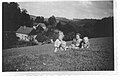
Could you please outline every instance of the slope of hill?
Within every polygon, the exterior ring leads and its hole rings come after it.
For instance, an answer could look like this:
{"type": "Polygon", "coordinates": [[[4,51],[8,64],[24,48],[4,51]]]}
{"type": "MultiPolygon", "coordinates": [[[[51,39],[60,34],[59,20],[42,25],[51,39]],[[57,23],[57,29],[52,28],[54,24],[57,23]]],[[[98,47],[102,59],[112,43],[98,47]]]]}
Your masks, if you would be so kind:
{"type": "MultiPolygon", "coordinates": [[[[62,17],[55,17],[58,22],[61,22],[55,27],[58,29],[62,31],[66,34],[66,33],[68,34],[72,32],[74,32],[74,34],[76,33],[80,33],[84,36],[87,36],[91,38],[92,37],[102,37],[107,36],[105,37],[113,36],[113,25],[114,27],[113,22],[113,17],[107,17],[100,19],[73,19],[73,20],[62,17]]],[[[48,18],[45,18],[45,21],[48,21],[48,18]]],[[[35,20],[35,16],[30,16],[33,17],[35,20]]]]}
{"type": "MultiPolygon", "coordinates": [[[[113,42],[113,38],[108,38],[104,37],[106,38],[96,38],[90,39],[90,41],[91,45],[89,49],[70,50],[64,51],[60,51],[56,53],[53,52],[54,46],[53,48],[53,44],[40,45],[36,46],[27,47],[17,48],[3,50],[3,55],[2,53],[3,58],[2,58],[3,63],[2,70],[5,71],[113,71],[114,69],[114,54],[113,47],[114,49],[113,42]]],[[[72,42],[68,42],[69,45],[72,42]]]]}
{"type": "Polygon", "coordinates": [[[37,16],[31,15],[30,14],[30,19],[31,19],[35,20],[37,16]]]}
{"type": "Polygon", "coordinates": [[[71,20],[63,17],[55,17],[56,19],[57,20],[65,22],[69,22],[71,20]]]}

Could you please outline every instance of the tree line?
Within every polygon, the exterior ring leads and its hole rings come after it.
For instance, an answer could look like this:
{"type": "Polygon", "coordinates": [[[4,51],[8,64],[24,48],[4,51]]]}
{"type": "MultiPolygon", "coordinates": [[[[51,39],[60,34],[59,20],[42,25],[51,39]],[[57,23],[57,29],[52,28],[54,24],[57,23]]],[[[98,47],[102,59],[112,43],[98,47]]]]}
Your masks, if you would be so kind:
{"type": "MultiPolygon", "coordinates": [[[[64,18],[60,19],[58,18],[57,20],[56,17],[54,15],[50,16],[46,22],[45,18],[42,16],[38,16],[34,18],[36,19],[30,18],[31,16],[27,11],[26,9],[20,9],[19,4],[15,2],[3,2],[2,5],[2,24],[3,22],[2,26],[3,32],[7,31],[11,31],[14,32],[21,26],[33,27],[34,24],[43,23],[45,24],[48,29],[47,31],[39,32],[35,34],[38,34],[38,38],[37,36],[38,41],[44,41],[48,39],[53,38],[55,40],[57,37],[55,30],[60,30],[64,32],[65,36],[64,40],[72,40],[75,36],[76,33],[79,33],[83,35],[81,36],[88,36],[89,38],[98,37],[113,37],[114,35],[114,27],[113,22],[114,24],[114,18],[112,17],[107,17],[100,19],[78,19],[77,21],[65,19],[64,21],[64,18]],[[59,22],[56,21],[58,20],[59,22]],[[44,40],[41,40],[42,39],[44,40]]],[[[5,36],[8,34],[4,33],[6,34],[3,33],[4,38],[7,39],[11,38],[11,40],[11,42],[13,38],[14,40],[13,35],[15,38],[15,34],[11,34],[12,38],[9,34],[9,37],[5,38],[5,36]]],[[[7,41],[9,40],[5,40],[7,41]]]]}
{"type": "Polygon", "coordinates": [[[31,19],[30,18],[30,14],[28,14],[26,9],[20,9],[19,4],[15,2],[9,2],[11,3],[5,2],[3,2],[2,5],[2,14],[3,18],[2,16],[3,26],[3,31],[16,31],[19,27],[24,25],[28,27],[33,27],[33,24],[36,23],[45,23],[46,25],[50,25],[54,26],[56,21],[55,17],[53,16],[51,16],[48,20],[48,22],[44,21],[44,17],[42,16],[35,17],[37,18],[35,20],[31,19]]]}

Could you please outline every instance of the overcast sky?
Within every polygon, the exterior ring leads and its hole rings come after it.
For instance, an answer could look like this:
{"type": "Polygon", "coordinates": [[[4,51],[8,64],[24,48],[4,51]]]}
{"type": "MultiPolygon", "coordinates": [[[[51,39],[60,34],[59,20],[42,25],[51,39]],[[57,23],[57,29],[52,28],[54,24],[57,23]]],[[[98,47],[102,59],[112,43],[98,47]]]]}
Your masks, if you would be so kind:
{"type": "Polygon", "coordinates": [[[86,18],[100,19],[101,18],[111,16],[113,15],[113,2],[111,1],[58,1],[60,2],[56,1],[57,2],[53,1],[52,2],[50,1],[48,2],[20,2],[18,3],[20,7],[21,8],[25,8],[28,12],[31,15],[40,16],[49,17],[53,15],[55,15],[57,17],[65,17],[70,19],[77,18],[81,19],[86,18]]]}

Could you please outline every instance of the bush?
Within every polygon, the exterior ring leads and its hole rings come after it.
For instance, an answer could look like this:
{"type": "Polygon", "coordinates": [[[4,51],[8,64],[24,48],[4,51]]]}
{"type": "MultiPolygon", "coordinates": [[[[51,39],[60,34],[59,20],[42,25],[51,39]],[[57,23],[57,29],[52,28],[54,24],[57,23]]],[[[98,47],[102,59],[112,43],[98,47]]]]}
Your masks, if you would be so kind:
{"type": "Polygon", "coordinates": [[[49,39],[53,39],[54,42],[58,37],[58,33],[55,33],[54,30],[48,30],[46,34],[46,37],[47,35],[49,39]]]}
{"type": "Polygon", "coordinates": [[[47,40],[49,40],[49,39],[46,35],[42,33],[38,33],[36,38],[38,42],[43,42],[47,40]]]}

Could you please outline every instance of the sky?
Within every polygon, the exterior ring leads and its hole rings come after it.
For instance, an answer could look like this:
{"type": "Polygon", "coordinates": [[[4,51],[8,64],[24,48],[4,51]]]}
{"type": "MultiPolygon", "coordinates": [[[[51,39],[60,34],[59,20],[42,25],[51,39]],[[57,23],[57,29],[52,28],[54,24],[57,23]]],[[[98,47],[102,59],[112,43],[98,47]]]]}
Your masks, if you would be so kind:
{"type": "Polygon", "coordinates": [[[76,18],[81,19],[87,18],[92,19],[90,18],[95,19],[100,19],[104,17],[114,16],[113,15],[113,2],[111,1],[47,1],[45,2],[18,2],[19,6],[21,9],[24,8],[27,10],[30,15],[41,16],[45,16],[43,17],[48,18],[53,15],[56,17],[64,17],[70,19],[76,18]]]}

